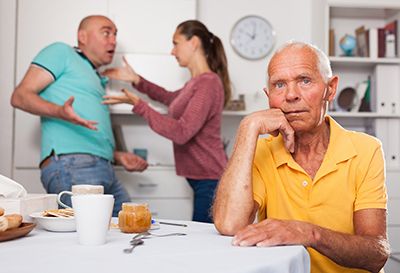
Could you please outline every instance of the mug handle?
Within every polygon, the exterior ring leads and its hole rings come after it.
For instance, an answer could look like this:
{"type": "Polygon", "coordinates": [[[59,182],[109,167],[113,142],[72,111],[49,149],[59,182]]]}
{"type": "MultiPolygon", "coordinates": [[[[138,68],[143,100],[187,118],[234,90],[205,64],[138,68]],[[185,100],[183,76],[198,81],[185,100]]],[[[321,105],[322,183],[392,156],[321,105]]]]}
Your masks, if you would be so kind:
{"type": "Polygon", "coordinates": [[[61,197],[63,194],[67,194],[72,196],[74,194],[70,191],[63,191],[59,193],[57,197],[57,203],[64,208],[72,208],[66,205],[61,201],[61,197]]]}

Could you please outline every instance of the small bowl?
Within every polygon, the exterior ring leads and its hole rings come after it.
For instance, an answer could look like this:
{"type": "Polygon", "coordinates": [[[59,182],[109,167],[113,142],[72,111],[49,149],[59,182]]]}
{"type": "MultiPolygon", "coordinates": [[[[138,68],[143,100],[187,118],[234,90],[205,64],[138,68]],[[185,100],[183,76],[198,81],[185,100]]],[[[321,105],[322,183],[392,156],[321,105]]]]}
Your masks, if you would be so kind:
{"type": "Polygon", "coordinates": [[[40,227],[46,230],[56,232],[71,232],[76,231],[76,227],[75,220],[73,217],[69,218],[63,217],[52,217],[44,216],[43,217],[42,212],[31,213],[30,215],[38,225],[40,227]]]}

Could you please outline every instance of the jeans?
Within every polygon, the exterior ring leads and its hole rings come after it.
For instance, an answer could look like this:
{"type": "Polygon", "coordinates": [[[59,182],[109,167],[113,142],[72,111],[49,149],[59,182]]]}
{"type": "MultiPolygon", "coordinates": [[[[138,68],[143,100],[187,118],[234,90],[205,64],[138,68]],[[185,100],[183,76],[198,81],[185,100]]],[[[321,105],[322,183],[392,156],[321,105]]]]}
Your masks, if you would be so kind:
{"type": "MultiPolygon", "coordinates": [[[[100,185],[104,186],[104,193],[114,195],[115,200],[113,212],[113,216],[116,217],[121,209],[123,202],[131,202],[127,192],[120,182],[116,178],[113,167],[109,161],[99,157],[87,154],[67,154],[65,155],[55,155],[51,157],[51,162],[41,170],[41,180],[44,187],[48,193],[53,193],[57,194],[62,191],[66,190],[71,191],[71,187],[74,185],[83,184],[100,185]]],[[[64,204],[71,206],[71,199],[69,195],[63,195],[61,199],[64,204]]]]}
{"type": "Polygon", "coordinates": [[[215,190],[218,184],[218,180],[207,179],[199,180],[194,179],[186,178],[194,192],[194,204],[193,221],[204,222],[209,223],[213,223],[211,216],[211,208],[214,196],[215,190]]]}

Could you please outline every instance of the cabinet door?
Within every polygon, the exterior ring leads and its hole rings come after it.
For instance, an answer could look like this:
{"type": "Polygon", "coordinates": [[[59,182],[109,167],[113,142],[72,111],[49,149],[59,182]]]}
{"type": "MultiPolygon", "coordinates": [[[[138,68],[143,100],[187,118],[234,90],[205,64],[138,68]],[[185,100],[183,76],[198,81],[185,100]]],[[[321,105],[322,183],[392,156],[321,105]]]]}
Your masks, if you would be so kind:
{"type": "Polygon", "coordinates": [[[389,198],[388,201],[388,217],[387,222],[389,226],[396,226],[400,227],[400,198],[389,198]]]}
{"type": "MultiPolygon", "coordinates": [[[[399,253],[400,251],[400,226],[398,226],[390,227],[389,225],[388,230],[388,237],[392,252],[396,252],[399,253]]],[[[398,253],[396,257],[400,256],[398,253]]]]}
{"type": "Polygon", "coordinates": [[[18,169],[14,171],[13,181],[14,180],[20,184],[25,188],[28,193],[46,193],[46,192],[41,183],[40,176],[40,170],[38,169],[18,169]]]}
{"type": "Polygon", "coordinates": [[[159,199],[145,198],[141,199],[133,198],[131,202],[140,203],[147,203],[152,214],[152,217],[156,219],[164,219],[187,220],[191,220],[193,211],[193,203],[192,199],[186,198],[164,199],[159,199]]]}
{"type": "MultiPolygon", "coordinates": [[[[389,198],[399,198],[400,200],[400,185],[399,181],[400,175],[400,171],[387,171],[386,178],[386,182],[387,190],[389,198]]],[[[398,217],[400,218],[400,214],[398,217]]]]}
{"type": "Polygon", "coordinates": [[[396,115],[400,114],[400,109],[399,105],[400,101],[400,65],[394,65],[380,64],[375,66],[374,73],[375,85],[376,107],[376,111],[381,114],[396,115]]]}
{"type": "MultiPolygon", "coordinates": [[[[80,20],[86,16],[92,14],[107,14],[107,0],[74,0],[64,1],[42,0],[31,1],[29,0],[18,0],[17,45],[16,80],[17,84],[21,81],[33,58],[42,48],[51,43],[58,41],[66,42],[71,45],[77,45],[77,30],[80,20]]],[[[15,159],[14,163],[15,167],[38,167],[40,156],[40,121],[39,117],[20,111],[16,111],[15,124],[15,159]]]]}
{"type": "Polygon", "coordinates": [[[169,54],[172,48],[172,37],[177,25],[183,21],[196,18],[196,0],[171,0],[167,1],[161,0],[148,0],[144,1],[140,0],[114,0],[109,2],[109,15],[115,22],[118,28],[118,42],[117,51],[129,53],[148,53],[169,54]]]}
{"type": "Polygon", "coordinates": [[[142,173],[134,172],[128,172],[121,169],[116,169],[116,174],[119,180],[127,190],[132,198],[192,198],[193,194],[192,190],[184,178],[176,175],[174,168],[162,167],[153,167],[155,168],[150,168],[142,173]]]}
{"type": "Polygon", "coordinates": [[[400,144],[399,140],[400,128],[400,119],[377,119],[375,125],[376,137],[382,141],[383,148],[385,155],[386,166],[387,170],[400,170],[400,144]]]}

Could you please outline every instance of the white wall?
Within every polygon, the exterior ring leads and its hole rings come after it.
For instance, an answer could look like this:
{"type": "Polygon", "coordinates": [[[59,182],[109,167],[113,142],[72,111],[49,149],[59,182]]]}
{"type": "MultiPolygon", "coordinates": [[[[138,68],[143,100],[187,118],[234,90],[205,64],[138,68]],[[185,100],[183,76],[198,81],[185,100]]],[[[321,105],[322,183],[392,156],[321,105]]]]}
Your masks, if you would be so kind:
{"type": "Polygon", "coordinates": [[[10,96],[14,86],[14,76],[15,68],[14,59],[15,53],[16,5],[16,1],[0,1],[0,35],[1,39],[0,46],[0,121],[0,174],[11,177],[12,167],[12,142],[13,120],[13,113],[12,108],[10,105],[10,96]]]}
{"type": "Polygon", "coordinates": [[[229,64],[229,70],[234,89],[235,94],[243,93],[246,97],[247,108],[252,111],[267,107],[267,101],[262,90],[266,82],[265,76],[267,63],[272,53],[264,59],[256,61],[250,61],[242,58],[235,53],[229,43],[231,30],[236,21],[242,17],[251,14],[262,16],[270,22],[274,28],[276,33],[276,43],[274,49],[286,41],[292,39],[311,42],[311,23],[312,17],[311,0],[282,0],[278,1],[268,0],[198,0],[198,17],[202,22],[206,24],[210,31],[219,37],[223,41],[229,64]]]}

